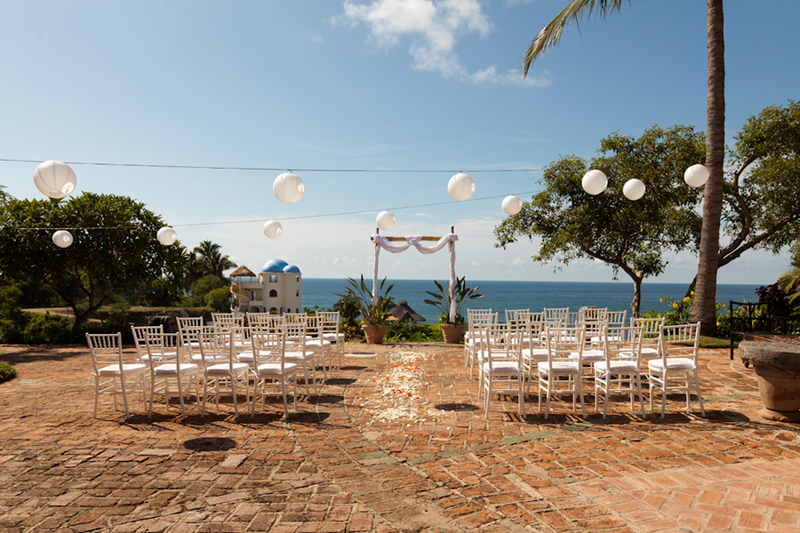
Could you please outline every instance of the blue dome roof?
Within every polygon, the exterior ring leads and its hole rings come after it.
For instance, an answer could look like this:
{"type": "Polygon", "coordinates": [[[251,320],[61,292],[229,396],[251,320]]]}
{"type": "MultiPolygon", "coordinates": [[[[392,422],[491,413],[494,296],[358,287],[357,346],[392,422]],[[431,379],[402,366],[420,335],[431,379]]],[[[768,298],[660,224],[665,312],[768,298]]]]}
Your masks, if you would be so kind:
{"type": "Polygon", "coordinates": [[[288,273],[292,273],[301,274],[300,270],[297,266],[293,265],[287,265],[287,266],[283,268],[283,272],[288,273]]]}
{"type": "Polygon", "coordinates": [[[288,263],[280,259],[274,259],[267,262],[261,270],[261,272],[276,273],[283,272],[283,269],[288,266],[288,263]]]}

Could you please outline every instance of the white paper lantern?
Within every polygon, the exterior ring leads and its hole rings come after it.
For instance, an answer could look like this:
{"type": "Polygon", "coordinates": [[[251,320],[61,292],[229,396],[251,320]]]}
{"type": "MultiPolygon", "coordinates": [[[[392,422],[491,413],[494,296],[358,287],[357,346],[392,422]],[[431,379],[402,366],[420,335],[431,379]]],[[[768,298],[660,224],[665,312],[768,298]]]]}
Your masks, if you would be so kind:
{"type": "Polygon", "coordinates": [[[74,191],[77,182],[75,174],[69,166],[62,162],[52,160],[41,163],[36,169],[34,173],[34,182],[37,188],[44,194],[51,198],[57,199],[64,198],[74,191]]]}
{"type": "Polygon", "coordinates": [[[510,215],[514,215],[520,212],[522,208],[523,204],[522,200],[518,197],[514,195],[510,195],[503,199],[502,204],[502,208],[506,213],[510,215]]]}
{"type": "Polygon", "coordinates": [[[70,246],[73,242],[73,238],[72,234],[68,231],[64,230],[58,230],[52,235],[52,239],[55,245],[61,248],[65,248],[70,246]]]}
{"type": "Polygon", "coordinates": [[[582,179],[582,186],[585,191],[586,192],[591,195],[597,195],[601,193],[606,189],[608,181],[606,175],[600,170],[593,169],[587,172],[582,179]]]}
{"type": "Polygon", "coordinates": [[[288,203],[294,203],[298,201],[303,197],[304,191],[304,184],[301,178],[297,175],[293,173],[281,173],[275,180],[273,184],[273,190],[275,195],[281,202],[288,203]]]}
{"type": "Polygon", "coordinates": [[[283,229],[281,224],[277,221],[273,220],[269,220],[264,224],[263,229],[264,234],[269,238],[274,239],[278,238],[282,233],[283,229]]]}
{"type": "Polygon", "coordinates": [[[157,239],[161,244],[166,246],[171,245],[175,243],[177,239],[177,235],[173,228],[166,226],[159,229],[157,233],[157,239]]]}
{"type": "Polygon", "coordinates": [[[630,200],[635,201],[639,199],[644,195],[645,191],[645,184],[641,180],[637,179],[630,179],[624,184],[623,189],[623,194],[630,200]]]}
{"type": "Polygon", "coordinates": [[[456,201],[463,201],[469,199],[475,191],[475,184],[473,179],[466,173],[459,173],[453,176],[452,176],[448,183],[448,192],[456,201]]]}
{"type": "Polygon", "coordinates": [[[384,210],[379,213],[376,218],[376,222],[378,227],[383,230],[390,230],[395,226],[396,222],[395,216],[391,212],[384,210]]]}
{"type": "Polygon", "coordinates": [[[699,187],[705,184],[709,176],[709,172],[706,166],[699,164],[695,164],[686,169],[684,175],[684,179],[687,184],[692,187],[699,187]]]}

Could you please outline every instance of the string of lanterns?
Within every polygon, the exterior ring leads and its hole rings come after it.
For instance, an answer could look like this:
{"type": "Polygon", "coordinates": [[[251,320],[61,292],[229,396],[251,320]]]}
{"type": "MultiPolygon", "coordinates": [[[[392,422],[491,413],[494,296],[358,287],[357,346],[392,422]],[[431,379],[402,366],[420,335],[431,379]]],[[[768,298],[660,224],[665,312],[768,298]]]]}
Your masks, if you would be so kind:
{"type": "MultiPolygon", "coordinates": [[[[596,169],[591,169],[582,178],[581,185],[585,192],[591,195],[597,195],[603,192],[607,188],[608,180],[607,176],[601,171],[596,169]]],[[[702,187],[707,181],[709,176],[709,172],[706,166],[701,164],[695,164],[686,169],[684,173],[684,180],[686,184],[692,187],[702,187]]],[[[630,200],[634,201],[638,200],[644,196],[646,188],[644,183],[638,179],[634,178],[627,181],[623,186],[623,195],[630,200]]]]}
{"type": "MultiPolygon", "coordinates": [[[[77,178],[70,166],[60,161],[50,160],[39,164],[34,173],[34,183],[41,192],[50,198],[61,199],[70,195],[76,188],[77,178]]],[[[289,204],[298,202],[303,197],[305,190],[304,181],[296,174],[291,171],[278,175],[273,184],[273,192],[279,201],[289,204]]],[[[458,202],[467,200],[474,194],[476,187],[471,175],[460,172],[450,178],[447,187],[449,195],[458,202]]],[[[510,195],[503,199],[501,207],[508,215],[515,215],[521,211],[524,202],[516,195],[510,195]]],[[[166,246],[174,244],[177,240],[177,234],[171,226],[164,226],[157,231],[156,236],[159,243],[166,246]]],[[[278,220],[267,220],[263,226],[263,232],[269,239],[276,239],[282,235],[284,229],[278,220]]],[[[62,248],[69,247],[75,240],[68,230],[61,229],[53,233],[52,239],[55,245],[62,248]]],[[[397,224],[394,214],[384,210],[377,215],[376,222],[380,229],[389,230],[397,224]]]]}

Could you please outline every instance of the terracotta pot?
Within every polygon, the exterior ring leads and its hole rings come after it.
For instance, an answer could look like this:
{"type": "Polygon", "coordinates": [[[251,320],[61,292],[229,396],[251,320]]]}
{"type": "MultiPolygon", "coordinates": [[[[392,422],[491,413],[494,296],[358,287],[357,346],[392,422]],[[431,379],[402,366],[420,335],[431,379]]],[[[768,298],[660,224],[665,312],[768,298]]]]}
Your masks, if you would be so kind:
{"type": "Polygon", "coordinates": [[[461,340],[465,326],[464,324],[455,325],[449,324],[442,324],[441,327],[445,343],[453,344],[457,344],[461,342],[461,340]]]}
{"type": "Polygon", "coordinates": [[[386,331],[387,327],[385,324],[380,326],[362,326],[366,336],[367,343],[374,344],[382,344],[385,331],[386,331]]]}

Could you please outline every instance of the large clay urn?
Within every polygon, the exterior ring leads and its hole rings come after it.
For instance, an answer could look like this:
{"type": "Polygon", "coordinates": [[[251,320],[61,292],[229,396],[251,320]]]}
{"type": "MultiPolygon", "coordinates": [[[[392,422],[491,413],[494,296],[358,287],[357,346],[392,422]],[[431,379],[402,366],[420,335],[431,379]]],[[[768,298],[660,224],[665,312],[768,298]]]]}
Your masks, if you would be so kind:
{"type": "Polygon", "coordinates": [[[443,334],[444,342],[451,344],[456,344],[460,343],[463,333],[465,326],[464,324],[455,325],[453,324],[443,324],[440,326],[443,334]]]}
{"type": "Polygon", "coordinates": [[[759,390],[763,407],[760,415],[767,419],[794,422],[800,422],[800,345],[776,342],[750,341],[744,341],[739,344],[738,353],[746,366],[752,365],[756,372],[759,390]]]}
{"type": "Polygon", "coordinates": [[[366,326],[366,324],[363,328],[366,337],[367,343],[374,344],[382,344],[385,331],[386,331],[387,327],[386,325],[374,326],[366,326]]]}

